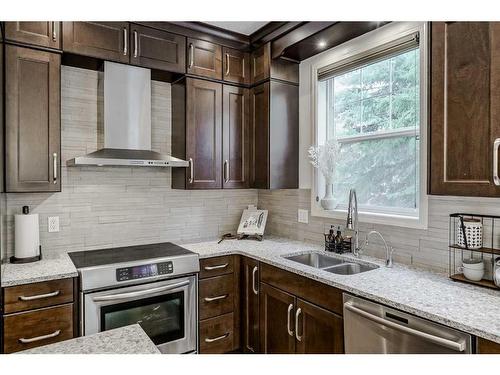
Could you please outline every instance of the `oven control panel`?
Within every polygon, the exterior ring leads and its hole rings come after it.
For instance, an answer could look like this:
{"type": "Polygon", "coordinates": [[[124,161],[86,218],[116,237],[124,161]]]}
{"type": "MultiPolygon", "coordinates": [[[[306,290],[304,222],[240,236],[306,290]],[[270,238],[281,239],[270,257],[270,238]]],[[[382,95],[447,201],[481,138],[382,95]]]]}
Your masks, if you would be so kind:
{"type": "Polygon", "coordinates": [[[155,263],[129,267],[119,268],[116,271],[116,280],[120,282],[121,281],[125,281],[139,279],[156,276],[169,274],[173,273],[173,264],[170,260],[169,262],[155,263]]]}

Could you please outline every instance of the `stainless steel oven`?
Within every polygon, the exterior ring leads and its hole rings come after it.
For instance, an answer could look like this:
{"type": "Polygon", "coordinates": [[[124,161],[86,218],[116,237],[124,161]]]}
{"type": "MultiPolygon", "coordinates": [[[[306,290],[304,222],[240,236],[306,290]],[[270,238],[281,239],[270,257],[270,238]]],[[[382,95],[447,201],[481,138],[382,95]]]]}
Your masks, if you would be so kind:
{"type": "Polygon", "coordinates": [[[84,294],[83,299],[84,335],[91,334],[137,323],[141,326],[162,353],[186,353],[196,351],[196,324],[197,318],[196,275],[174,279],[84,294]]]}
{"type": "Polygon", "coordinates": [[[138,323],[157,346],[162,353],[188,353],[197,352],[197,315],[198,311],[197,280],[199,269],[198,255],[172,243],[161,243],[126,247],[68,253],[77,268],[80,276],[80,331],[82,335],[88,335],[132,324],[138,323]]]}

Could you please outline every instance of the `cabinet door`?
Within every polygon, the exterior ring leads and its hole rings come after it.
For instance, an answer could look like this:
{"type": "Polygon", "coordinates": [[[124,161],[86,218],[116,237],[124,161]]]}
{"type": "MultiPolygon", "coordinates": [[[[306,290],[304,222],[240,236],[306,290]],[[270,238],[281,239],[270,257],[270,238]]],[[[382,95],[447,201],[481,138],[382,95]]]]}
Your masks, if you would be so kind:
{"type": "Polygon", "coordinates": [[[500,344],[495,342],[494,342],[478,337],[477,340],[477,354],[500,354],[500,344]]]}
{"type": "Polygon", "coordinates": [[[186,175],[188,189],[215,189],[222,188],[222,84],[188,78],[186,83],[187,87],[186,102],[186,158],[191,162],[186,175]]]}
{"type": "Polygon", "coordinates": [[[251,72],[250,76],[251,78],[251,82],[254,84],[269,78],[270,74],[270,43],[267,43],[256,50],[252,52],[251,59],[251,72]]]}
{"type": "Polygon", "coordinates": [[[251,154],[251,186],[255,188],[269,189],[269,112],[270,108],[269,87],[269,81],[256,87],[251,90],[251,106],[250,110],[251,126],[252,135],[251,136],[253,142],[251,154]]]}
{"type": "Polygon", "coordinates": [[[24,22],[17,21],[19,22],[5,22],[5,39],[11,41],[45,47],[59,49],[61,48],[60,27],[60,22],[50,21],[36,21],[30,22],[22,21],[24,22]]]}
{"type": "Polygon", "coordinates": [[[492,68],[500,65],[500,23],[472,22],[456,22],[446,23],[432,23],[431,78],[430,161],[430,194],[476,196],[500,196],[500,187],[495,185],[494,179],[493,160],[498,158],[498,152],[494,152],[494,142],[500,135],[500,70],[492,68]]]}
{"type": "Polygon", "coordinates": [[[260,316],[260,351],[265,354],[290,354],[295,353],[294,316],[295,297],[287,293],[263,283],[260,283],[260,296],[259,300],[260,316]]]}
{"type": "Polygon", "coordinates": [[[129,63],[129,22],[63,22],[63,51],[102,59],[126,63],[129,63]]]}
{"type": "Polygon", "coordinates": [[[205,41],[188,38],[187,42],[188,44],[188,60],[187,73],[204,77],[218,79],[222,79],[222,50],[221,46],[205,41]]]}
{"type": "Polygon", "coordinates": [[[250,154],[249,150],[250,144],[249,136],[250,136],[248,116],[249,106],[249,90],[233,86],[224,85],[223,90],[223,188],[246,188],[250,187],[249,180],[250,154]]]}
{"type": "Polygon", "coordinates": [[[296,311],[296,320],[297,324],[296,328],[296,352],[303,354],[340,354],[344,352],[343,347],[343,322],[341,317],[329,311],[297,298],[296,311]]]}
{"type": "Polygon", "coordinates": [[[6,187],[8,192],[55,192],[61,190],[60,165],[60,55],[43,51],[39,51],[10,45],[6,49],[6,162],[6,187]]]}
{"type": "Polygon", "coordinates": [[[132,24],[130,31],[130,44],[131,48],[130,55],[130,63],[153,69],[164,70],[172,72],[185,73],[185,48],[186,40],[184,36],[173,34],[163,31],[132,24]]]}
{"type": "Polygon", "coordinates": [[[242,262],[243,272],[243,314],[242,318],[243,336],[243,351],[247,353],[259,353],[259,269],[259,265],[258,261],[245,257],[242,262]]]}
{"type": "Polygon", "coordinates": [[[224,47],[223,50],[223,77],[224,81],[232,82],[237,83],[250,84],[250,69],[249,54],[244,52],[224,47]]]}

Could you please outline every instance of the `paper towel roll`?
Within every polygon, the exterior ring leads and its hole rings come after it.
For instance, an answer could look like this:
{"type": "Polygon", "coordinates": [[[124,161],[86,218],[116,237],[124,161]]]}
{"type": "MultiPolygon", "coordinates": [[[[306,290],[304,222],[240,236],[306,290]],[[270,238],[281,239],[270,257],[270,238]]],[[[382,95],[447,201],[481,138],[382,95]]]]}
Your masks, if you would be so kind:
{"type": "Polygon", "coordinates": [[[24,214],[20,215],[15,215],[15,258],[26,258],[40,256],[39,223],[39,218],[38,214],[24,214]]]}

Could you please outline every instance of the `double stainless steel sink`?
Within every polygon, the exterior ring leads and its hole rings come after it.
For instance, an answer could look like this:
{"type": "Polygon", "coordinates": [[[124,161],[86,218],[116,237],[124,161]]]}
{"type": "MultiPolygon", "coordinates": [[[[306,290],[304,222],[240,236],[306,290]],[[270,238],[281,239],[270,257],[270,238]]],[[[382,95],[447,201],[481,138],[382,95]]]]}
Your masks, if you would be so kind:
{"type": "Polygon", "coordinates": [[[285,259],[289,260],[326,271],[332,273],[342,275],[351,275],[369,271],[375,269],[380,268],[376,265],[370,265],[358,263],[350,260],[346,260],[325,255],[317,252],[298,255],[284,256],[285,259]]]}

